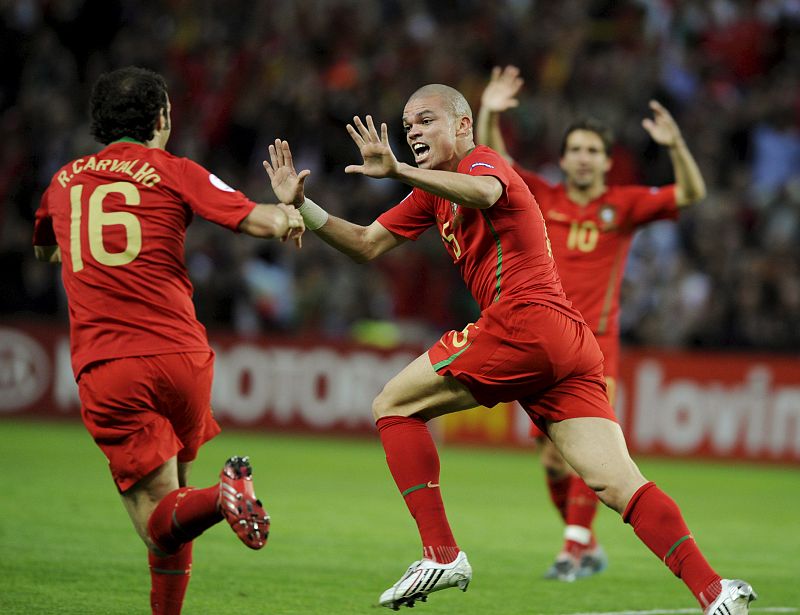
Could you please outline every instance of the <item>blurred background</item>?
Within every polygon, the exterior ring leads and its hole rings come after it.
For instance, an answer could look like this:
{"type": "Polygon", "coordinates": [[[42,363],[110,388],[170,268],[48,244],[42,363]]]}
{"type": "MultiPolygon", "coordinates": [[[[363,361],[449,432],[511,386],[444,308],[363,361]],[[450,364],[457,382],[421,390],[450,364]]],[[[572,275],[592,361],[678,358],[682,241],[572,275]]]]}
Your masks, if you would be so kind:
{"type": "MultiPolygon", "coordinates": [[[[261,161],[276,136],[291,141],[298,168],[310,168],[307,193],[333,213],[366,224],[409,192],[402,184],[346,176],[342,170],[359,156],[343,126],[357,113],[388,122],[398,158],[411,161],[399,118],[408,95],[425,82],[442,82],[462,90],[476,111],[492,65],[517,64],[526,80],[519,109],[504,116],[504,131],[514,158],[557,182],[558,147],[564,127],[579,113],[589,113],[610,123],[617,136],[611,182],[659,185],[673,181],[667,153],[652,143],[640,123],[651,97],[662,101],[676,117],[709,185],[708,199],[682,215],[679,223],[653,224],[636,238],[628,264],[623,294],[622,331],[626,345],[797,351],[800,335],[800,0],[479,1],[475,0],[272,0],[257,3],[214,0],[167,0],[142,3],[129,0],[5,0],[0,3],[0,143],[0,318],[66,321],[66,308],[57,271],[34,262],[31,246],[32,216],[53,173],[68,160],[101,149],[88,134],[88,94],[99,73],[131,63],[153,69],[167,77],[173,108],[172,153],[194,159],[255,200],[274,201],[261,161]]],[[[433,233],[369,266],[357,266],[309,235],[301,252],[284,245],[248,240],[196,219],[189,232],[187,256],[199,318],[211,329],[246,335],[280,333],[427,343],[445,329],[460,328],[475,314],[475,306],[433,233]]]]}

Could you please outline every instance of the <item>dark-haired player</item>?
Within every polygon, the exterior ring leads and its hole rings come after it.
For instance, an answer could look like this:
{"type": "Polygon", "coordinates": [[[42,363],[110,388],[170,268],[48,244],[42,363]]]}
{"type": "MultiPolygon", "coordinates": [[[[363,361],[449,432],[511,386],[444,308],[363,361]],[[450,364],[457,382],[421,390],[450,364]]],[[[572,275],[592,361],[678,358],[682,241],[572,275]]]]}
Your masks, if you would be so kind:
{"type": "Polygon", "coordinates": [[[250,465],[247,457],[233,457],[224,464],[219,483],[204,489],[187,487],[190,468],[200,446],[220,432],[210,407],[213,358],[204,327],[196,320],[184,257],[185,230],[194,213],[230,229],[263,238],[299,239],[305,225],[293,206],[256,204],[196,163],[164,151],[170,132],[170,105],[163,77],[148,70],[129,66],[100,76],[91,94],[91,132],[106,148],[69,162],[55,174],[37,210],[34,237],[35,254],[41,260],[60,263],[69,306],[72,362],[79,389],[84,424],[108,459],[112,476],[136,530],[149,549],[152,613],[179,614],[190,575],[193,539],[225,517],[241,540],[254,550],[265,546],[270,520],[253,490],[250,465]]]}
{"type": "MultiPolygon", "coordinates": [[[[546,220],[559,273],[566,294],[590,326],[604,355],[604,374],[610,401],[613,406],[619,367],[619,294],[628,252],[635,230],[654,220],[676,218],[680,208],[693,204],[706,196],[704,181],[676,123],[667,110],[657,102],[650,102],[654,117],[643,120],[643,125],[657,144],[668,147],[675,175],[675,184],[661,188],[642,186],[607,186],[605,177],[611,166],[612,132],[604,123],[592,118],[577,120],[565,129],[561,149],[560,166],[564,174],[564,183],[551,185],[536,174],[515,164],[508,153],[500,129],[499,114],[518,105],[517,94],[523,83],[517,67],[495,68],[483,93],[477,124],[477,141],[487,144],[509,160],[534,194],[546,220]]],[[[569,467],[550,441],[534,428],[531,433],[541,442],[541,459],[552,500],[565,522],[564,545],[544,577],[568,582],[597,573],[606,567],[606,558],[591,529],[597,506],[597,496],[569,467]]]]}
{"type": "Polygon", "coordinates": [[[392,476],[416,522],[422,542],[422,559],[412,563],[398,581],[380,596],[380,605],[394,609],[426,598],[432,592],[452,587],[466,589],[473,575],[470,564],[453,537],[441,497],[438,453],[425,422],[435,417],[475,407],[518,400],[534,422],[549,435],[564,458],[600,496],[673,571],[714,614],[720,605],[732,613],[746,613],[753,592],[746,583],[722,580],[707,563],[691,535],[676,504],[653,483],[646,480],[628,454],[624,438],[607,398],[600,349],[591,331],[563,293],[541,211],[527,186],[501,155],[486,146],[475,146],[471,109],[461,93],[443,84],[430,84],[413,93],[404,108],[402,120],[417,166],[399,163],[390,148],[386,123],[377,128],[371,116],[356,119],[347,129],[363,157],[363,164],[347,166],[346,172],[399,180],[414,188],[406,198],[366,227],[332,216],[304,196],[305,170],[298,175],[293,189],[290,180],[294,172],[288,143],[281,141],[270,147],[270,161],[264,163],[280,201],[297,205],[307,226],[332,246],[360,262],[369,261],[434,227],[481,309],[480,318],[460,331],[451,331],[389,381],[373,403],[373,412],[392,476]]]}

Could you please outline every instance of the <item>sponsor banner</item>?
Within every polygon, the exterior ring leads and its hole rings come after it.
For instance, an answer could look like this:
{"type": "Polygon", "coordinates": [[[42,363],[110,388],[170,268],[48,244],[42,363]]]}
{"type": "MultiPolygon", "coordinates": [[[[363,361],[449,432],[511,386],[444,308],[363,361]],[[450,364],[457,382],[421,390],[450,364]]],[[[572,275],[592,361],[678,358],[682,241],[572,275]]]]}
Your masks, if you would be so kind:
{"type": "MultiPolygon", "coordinates": [[[[617,412],[633,454],[742,459],[800,464],[800,361],[797,357],[725,353],[651,352],[623,351],[617,397],[617,412]]],[[[383,349],[317,340],[281,340],[210,334],[216,357],[213,399],[215,414],[222,425],[245,428],[363,434],[374,433],[370,404],[385,383],[421,352],[419,348],[383,349]]],[[[0,326],[0,416],[79,417],[80,404],[70,365],[68,334],[65,327],[33,325],[0,326]]],[[[516,404],[502,404],[490,410],[483,408],[446,416],[434,423],[437,437],[446,442],[506,446],[531,446],[528,417],[516,404]]]]}
{"type": "MultiPolygon", "coordinates": [[[[632,453],[672,456],[765,461],[800,464],[800,357],[791,356],[727,353],[624,350],[621,355],[621,369],[617,389],[616,412],[632,453]]],[[[528,434],[529,422],[525,412],[516,404],[501,404],[490,410],[480,408],[444,417],[441,432],[446,441],[517,446],[530,446],[534,443],[528,434]]]]}
{"type": "MultiPolygon", "coordinates": [[[[212,400],[215,416],[221,424],[236,427],[365,434],[375,431],[370,404],[386,382],[419,354],[415,349],[386,350],[332,342],[300,341],[287,342],[263,338],[251,339],[211,334],[210,339],[216,354],[212,400]]],[[[0,416],[80,417],[80,403],[70,361],[68,331],[56,326],[24,326],[0,327],[0,416]]]]}

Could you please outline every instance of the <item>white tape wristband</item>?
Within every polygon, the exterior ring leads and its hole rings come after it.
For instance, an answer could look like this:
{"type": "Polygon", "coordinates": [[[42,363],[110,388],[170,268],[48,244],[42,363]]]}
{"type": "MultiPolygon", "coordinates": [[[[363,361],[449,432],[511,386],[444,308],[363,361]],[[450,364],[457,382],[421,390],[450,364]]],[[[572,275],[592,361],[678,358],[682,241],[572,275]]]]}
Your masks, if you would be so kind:
{"type": "Polygon", "coordinates": [[[328,221],[329,217],[328,212],[306,197],[304,201],[298,209],[298,211],[301,215],[307,229],[309,230],[314,231],[322,227],[328,221]]]}

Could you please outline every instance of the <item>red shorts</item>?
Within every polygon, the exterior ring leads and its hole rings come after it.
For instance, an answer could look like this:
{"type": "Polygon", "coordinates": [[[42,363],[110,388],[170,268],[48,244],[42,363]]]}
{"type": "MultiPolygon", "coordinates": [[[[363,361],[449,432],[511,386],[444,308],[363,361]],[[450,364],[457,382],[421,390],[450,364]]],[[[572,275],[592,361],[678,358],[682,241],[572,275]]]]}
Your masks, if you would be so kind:
{"type": "Polygon", "coordinates": [[[214,353],[191,352],[115,359],[90,366],[81,374],[78,384],[82,406],[81,413],[84,424],[107,458],[114,479],[120,492],[124,492],[176,454],[179,462],[188,462],[196,458],[199,447],[222,431],[212,416],[210,401],[214,353]]]}
{"type": "Polygon", "coordinates": [[[547,306],[509,302],[494,304],[484,311],[476,323],[468,325],[464,330],[447,332],[427,353],[436,373],[454,377],[468,388],[479,404],[490,407],[502,402],[517,400],[540,429],[544,429],[548,421],[554,422],[576,417],[599,417],[617,421],[608,401],[603,373],[603,356],[593,335],[587,325],[547,306]]]}
{"type": "MultiPolygon", "coordinates": [[[[604,335],[595,337],[604,358],[603,367],[604,378],[606,383],[607,397],[613,408],[616,395],[616,387],[619,370],[619,339],[617,335],[604,335]]],[[[534,438],[546,437],[546,433],[543,431],[534,423],[530,429],[530,436],[534,438]]]]}

